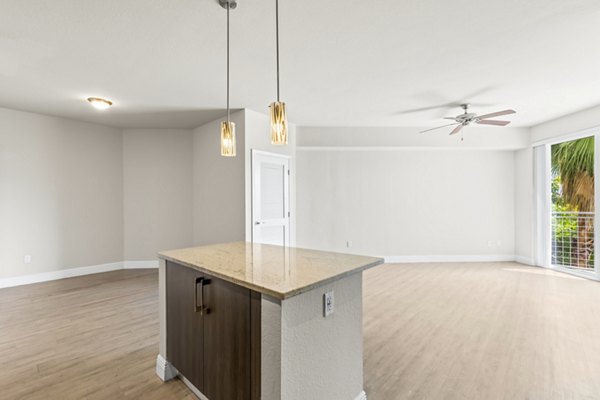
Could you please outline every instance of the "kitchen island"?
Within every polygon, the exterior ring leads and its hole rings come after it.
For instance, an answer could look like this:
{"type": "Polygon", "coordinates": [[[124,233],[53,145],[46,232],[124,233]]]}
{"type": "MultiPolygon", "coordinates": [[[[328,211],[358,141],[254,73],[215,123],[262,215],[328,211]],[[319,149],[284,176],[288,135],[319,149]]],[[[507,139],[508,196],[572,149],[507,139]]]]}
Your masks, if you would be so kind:
{"type": "Polygon", "coordinates": [[[161,252],[159,256],[160,345],[156,372],[165,381],[178,376],[202,399],[217,400],[301,400],[350,400],[367,399],[363,390],[362,317],[362,271],[382,263],[383,259],[377,258],[244,242],[236,242],[161,252]]]}

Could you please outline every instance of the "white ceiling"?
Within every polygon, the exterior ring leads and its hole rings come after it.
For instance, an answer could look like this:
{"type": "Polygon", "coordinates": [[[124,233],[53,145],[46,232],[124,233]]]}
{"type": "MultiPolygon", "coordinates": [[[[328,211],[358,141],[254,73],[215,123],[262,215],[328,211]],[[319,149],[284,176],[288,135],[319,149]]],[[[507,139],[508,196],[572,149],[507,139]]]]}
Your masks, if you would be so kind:
{"type": "MultiPolygon", "coordinates": [[[[281,98],[288,103],[290,120],[300,125],[345,126],[436,126],[441,116],[458,114],[458,109],[440,109],[418,112],[406,112],[414,109],[464,101],[482,104],[473,111],[486,112],[511,107],[519,112],[513,119],[515,126],[529,126],[600,103],[600,51],[600,2],[596,0],[419,0],[280,0],[281,42],[281,98]]],[[[213,0],[27,0],[0,0],[0,106],[25,110],[126,127],[193,127],[222,116],[225,99],[225,11],[213,0]],[[108,112],[98,113],[81,100],[89,96],[107,97],[116,103],[108,112]]],[[[275,95],[274,25],[274,0],[239,0],[239,6],[232,14],[232,106],[266,112],[275,95]]]]}

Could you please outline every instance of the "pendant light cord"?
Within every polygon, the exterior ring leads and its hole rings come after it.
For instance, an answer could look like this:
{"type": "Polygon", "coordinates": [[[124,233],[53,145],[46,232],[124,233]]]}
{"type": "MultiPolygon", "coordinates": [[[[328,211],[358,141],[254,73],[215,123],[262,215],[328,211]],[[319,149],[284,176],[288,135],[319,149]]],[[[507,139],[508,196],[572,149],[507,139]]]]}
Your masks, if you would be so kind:
{"type": "Polygon", "coordinates": [[[230,78],[229,74],[230,66],[229,56],[230,50],[230,26],[229,28],[230,22],[229,18],[230,16],[230,0],[228,0],[227,3],[227,121],[229,124],[230,120],[230,78]]]}
{"type": "Polygon", "coordinates": [[[280,92],[279,65],[279,13],[278,0],[276,0],[276,49],[277,71],[277,102],[281,101],[280,100],[280,92]]]}

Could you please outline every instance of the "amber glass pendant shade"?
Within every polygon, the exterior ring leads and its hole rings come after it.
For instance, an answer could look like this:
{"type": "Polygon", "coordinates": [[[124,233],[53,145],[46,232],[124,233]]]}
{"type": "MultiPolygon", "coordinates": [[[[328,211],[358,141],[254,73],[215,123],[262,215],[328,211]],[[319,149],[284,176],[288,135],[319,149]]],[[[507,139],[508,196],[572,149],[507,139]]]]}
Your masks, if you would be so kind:
{"type": "Polygon", "coordinates": [[[288,131],[286,111],[286,106],[284,102],[273,102],[270,106],[271,136],[271,143],[274,145],[284,145],[288,144],[288,131]]]}
{"type": "Polygon", "coordinates": [[[232,157],[236,156],[236,148],[235,127],[235,123],[228,121],[221,121],[221,156],[232,157]]]}

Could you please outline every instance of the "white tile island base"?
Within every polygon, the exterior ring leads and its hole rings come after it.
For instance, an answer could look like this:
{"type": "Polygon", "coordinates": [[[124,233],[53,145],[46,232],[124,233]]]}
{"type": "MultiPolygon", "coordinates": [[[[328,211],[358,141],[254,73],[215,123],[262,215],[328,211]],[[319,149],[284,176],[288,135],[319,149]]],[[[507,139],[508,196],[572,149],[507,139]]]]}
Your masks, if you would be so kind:
{"type": "MultiPolygon", "coordinates": [[[[321,283],[313,283],[310,288],[296,291],[294,295],[286,298],[285,293],[280,292],[282,298],[277,298],[269,294],[262,294],[260,300],[260,400],[354,400],[367,399],[363,387],[362,289],[362,270],[381,263],[381,260],[367,257],[357,257],[361,266],[321,283]],[[324,292],[334,292],[334,313],[324,318],[324,292]]],[[[160,323],[160,353],[157,360],[157,374],[164,380],[172,379],[177,373],[176,368],[170,365],[167,352],[166,283],[167,261],[161,257],[159,269],[160,323]]],[[[210,267],[205,263],[199,269],[206,270],[210,267]]],[[[177,257],[168,257],[172,263],[177,257]]],[[[180,259],[184,264],[189,265],[185,260],[180,259]]],[[[255,261],[252,268],[258,267],[255,261]]]]}

